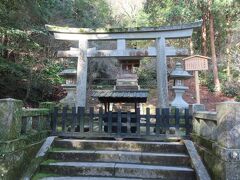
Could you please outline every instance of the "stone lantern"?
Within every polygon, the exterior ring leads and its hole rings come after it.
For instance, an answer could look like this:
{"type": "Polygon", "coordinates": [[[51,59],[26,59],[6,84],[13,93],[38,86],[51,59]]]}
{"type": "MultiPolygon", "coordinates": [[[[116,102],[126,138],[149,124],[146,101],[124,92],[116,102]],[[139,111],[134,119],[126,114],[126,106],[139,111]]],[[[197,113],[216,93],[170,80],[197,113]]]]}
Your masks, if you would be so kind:
{"type": "Polygon", "coordinates": [[[65,84],[62,85],[62,86],[67,92],[67,96],[60,101],[61,104],[65,106],[67,105],[71,107],[73,107],[75,106],[76,96],[76,87],[77,75],[76,77],[77,72],[76,69],[66,69],[59,73],[59,76],[63,77],[65,80],[65,84]]]}
{"type": "Polygon", "coordinates": [[[184,80],[188,79],[192,77],[192,75],[187,72],[188,71],[183,70],[181,63],[176,63],[176,65],[175,69],[171,72],[170,77],[170,78],[174,80],[174,86],[171,88],[174,90],[175,94],[175,99],[171,102],[171,106],[173,107],[180,108],[188,108],[189,106],[189,104],[183,100],[183,95],[188,88],[189,87],[184,86],[184,80]]]}

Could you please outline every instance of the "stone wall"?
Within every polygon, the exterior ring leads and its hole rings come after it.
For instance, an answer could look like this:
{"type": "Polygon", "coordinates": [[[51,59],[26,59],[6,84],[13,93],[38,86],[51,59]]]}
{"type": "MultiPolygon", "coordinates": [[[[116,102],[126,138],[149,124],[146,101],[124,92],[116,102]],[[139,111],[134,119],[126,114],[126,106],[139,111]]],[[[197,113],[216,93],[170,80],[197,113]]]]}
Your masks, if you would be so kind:
{"type": "Polygon", "coordinates": [[[240,115],[240,103],[234,102],[225,102],[217,104],[217,112],[198,111],[194,113],[193,124],[193,129],[192,138],[203,160],[213,179],[224,179],[233,180],[240,179],[240,115]]]}
{"type": "Polygon", "coordinates": [[[42,109],[25,109],[21,106],[23,105],[22,101],[13,99],[0,99],[0,163],[0,179],[5,179],[9,180],[20,179],[23,173],[27,168],[32,159],[33,159],[44,141],[49,134],[50,126],[50,119],[49,114],[50,110],[53,105],[52,103],[45,103],[41,104],[42,109]]]}

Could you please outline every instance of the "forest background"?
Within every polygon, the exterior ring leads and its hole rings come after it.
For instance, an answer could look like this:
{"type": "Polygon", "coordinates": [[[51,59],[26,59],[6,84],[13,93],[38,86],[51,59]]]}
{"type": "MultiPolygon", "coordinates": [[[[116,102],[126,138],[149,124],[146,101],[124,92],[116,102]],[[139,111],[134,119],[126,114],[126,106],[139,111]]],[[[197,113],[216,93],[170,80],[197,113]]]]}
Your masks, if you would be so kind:
{"type": "MultiPolygon", "coordinates": [[[[192,40],[194,53],[211,57],[210,66],[210,70],[201,74],[201,84],[207,86],[209,90],[218,93],[222,93],[227,96],[233,97],[240,102],[240,0],[234,0],[134,0],[34,0],[0,0],[0,98],[5,98],[9,97],[23,100],[26,106],[37,106],[40,101],[57,101],[64,96],[64,92],[61,86],[63,79],[57,74],[64,69],[72,67],[75,62],[70,59],[60,59],[56,58],[56,52],[60,49],[65,49],[73,44],[54,40],[53,36],[46,31],[44,25],[49,24],[55,25],[77,27],[100,28],[154,26],[160,26],[171,25],[194,22],[202,19],[202,26],[193,36],[192,40]]],[[[89,88],[106,87],[110,84],[108,79],[114,79],[115,74],[117,67],[117,62],[113,60],[94,60],[89,62],[88,80],[89,88]]],[[[156,73],[154,61],[146,58],[141,62],[141,66],[138,71],[140,85],[150,88],[155,87],[156,77],[156,73]]],[[[140,42],[136,41],[129,43],[129,46],[138,47],[143,47],[152,42],[140,42]]],[[[186,41],[169,42],[170,45],[180,46],[189,45],[186,41]]],[[[169,72],[172,68],[171,63],[181,59],[170,59],[169,72]]],[[[103,45],[92,44],[96,46],[105,46],[103,45]]]]}

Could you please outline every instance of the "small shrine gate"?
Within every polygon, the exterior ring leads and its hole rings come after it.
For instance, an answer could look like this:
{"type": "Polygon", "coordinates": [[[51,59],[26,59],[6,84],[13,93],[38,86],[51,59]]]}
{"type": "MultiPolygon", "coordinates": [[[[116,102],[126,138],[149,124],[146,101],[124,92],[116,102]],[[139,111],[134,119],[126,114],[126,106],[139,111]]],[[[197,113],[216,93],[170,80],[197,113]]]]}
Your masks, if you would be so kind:
{"type": "Polygon", "coordinates": [[[191,38],[194,29],[200,27],[202,22],[198,21],[193,23],[173,26],[157,27],[131,28],[100,29],[76,28],[61,27],[46,25],[47,30],[54,33],[54,38],[60,40],[77,41],[80,47],[76,48],[70,48],[70,50],[64,51],[58,51],[58,57],[78,57],[77,74],[77,88],[76,107],[86,107],[87,83],[87,74],[88,58],[114,57],[118,58],[125,57],[156,57],[157,84],[158,94],[158,108],[166,108],[169,106],[168,95],[167,66],[167,62],[166,57],[185,56],[189,55],[188,49],[171,47],[166,46],[166,39],[170,39],[191,38]],[[88,41],[94,41],[105,40],[113,40],[117,41],[117,49],[113,50],[98,50],[95,48],[88,48],[88,41]],[[155,47],[149,47],[145,49],[134,49],[126,48],[126,40],[147,40],[145,39],[155,40],[155,47]]]}

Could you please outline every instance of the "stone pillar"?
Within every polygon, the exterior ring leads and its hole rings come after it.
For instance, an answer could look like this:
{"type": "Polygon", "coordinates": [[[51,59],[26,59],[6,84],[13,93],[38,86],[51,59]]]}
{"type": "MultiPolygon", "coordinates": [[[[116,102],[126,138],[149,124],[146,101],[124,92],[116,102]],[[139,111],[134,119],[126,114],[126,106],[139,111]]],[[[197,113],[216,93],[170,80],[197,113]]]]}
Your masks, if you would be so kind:
{"type": "Polygon", "coordinates": [[[80,55],[82,56],[78,57],[77,70],[77,91],[76,106],[79,107],[85,107],[87,102],[87,72],[88,66],[87,51],[88,43],[87,39],[82,39],[84,40],[79,40],[79,48],[81,51],[80,55]]]}
{"type": "Polygon", "coordinates": [[[124,39],[118,39],[117,42],[117,50],[122,50],[122,51],[126,49],[126,40],[124,39]]]}
{"type": "Polygon", "coordinates": [[[158,98],[158,107],[161,108],[167,108],[169,107],[168,94],[168,89],[167,70],[167,64],[165,48],[165,37],[161,37],[156,39],[156,45],[157,55],[156,59],[157,77],[158,98]]]}
{"type": "Polygon", "coordinates": [[[8,140],[12,140],[17,138],[19,137],[21,132],[22,118],[22,110],[23,104],[21,100],[9,99],[11,98],[7,99],[0,99],[0,141],[8,140]]]}
{"type": "Polygon", "coordinates": [[[240,179],[240,121],[240,103],[236,102],[223,102],[217,104],[216,112],[209,112],[207,111],[194,113],[192,139],[194,140],[197,147],[198,148],[203,160],[208,168],[211,174],[213,179],[220,179],[235,180],[240,179]]]}
{"type": "MultiPolygon", "coordinates": [[[[117,42],[117,48],[119,56],[124,55],[124,53],[126,49],[126,40],[124,39],[118,39],[117,42]]],[[[122,72],[122,67],[121,70],[122,72]]]]}
{"type": "Polygon", "coordinates": [[[215,148],[217,153],[221,158],[224,163],[222,164],[224,171],[224,175],[223,179],[227,179],[231,180],[240,179],[240,103],[238,102],[224,102],[217,105],[217,143],[215,148]]]}
{"type": "MultiPolygon", "coordinates": [[[[218,104],[216,110],[217,108],[217,133],[218,135],[217,140],[218,144],[219,144],[224,147],[234,149],[240,149],[240,103],[236,102],[224,102],[218,104]]],[[[239,157],[240,159],[240,155],[239,153],[239,157]]]]}

